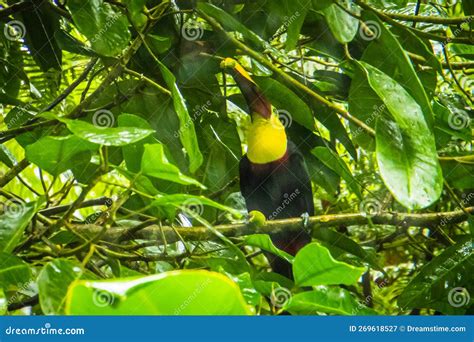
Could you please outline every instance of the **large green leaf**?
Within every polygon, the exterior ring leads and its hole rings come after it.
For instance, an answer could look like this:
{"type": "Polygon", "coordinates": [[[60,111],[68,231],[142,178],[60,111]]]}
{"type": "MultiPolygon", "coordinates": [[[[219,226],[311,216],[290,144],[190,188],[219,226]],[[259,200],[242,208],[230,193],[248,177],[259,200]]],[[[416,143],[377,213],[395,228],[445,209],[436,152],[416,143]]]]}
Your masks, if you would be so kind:
{"type": "Polygon", "coordinates": [[[187,153],[189,160],[189,168],[192,174],[200,167],[203,161],[203,157],[200,150],[195,130],[194,122],[195,118],[190,117],[185,101],[176,83],[176,79],[172,72],[161,62],[157,61],[164,79],[168,87],[171,91],[173,101],[173,105],[179,119],[180,126],[178,132],[176,132],[179,136],[182,144],[187,153]]]}
{"type": "Polygon", "coordinates": [[[319,146],[319,147],[314,148],[311,152],[328,167],[334,171],[346,181],[348,187],[360,198],[362,197],[360,187],[350,170],[343,160],[332,150],[326,147],[319,146]]]}
{"type": "Polygon", "coordinates": [[[97,150],[98,146],[87,141],[85,141],[73,135],[67,136],[45,136],[34,143],[27,146],[25,151],[26,157],[29,161],[37,165],[42,169],[53,175],[58,175],[71,168],[74,164],[78,163],[78,158],[82,159],[86,159],[86,162],[90,161],[90,151],[97,150]]]}
{"type": "Polygon", "coordinates": [[[4,252],[0,252],[0,289],[4,289],[5,292],[10,289],[11,286],[18,288],[19,287],[26,287],[31,278],[32,273],[30,266],[21,259],[17,257],[10,254],[4,252]]]}
{"type": "Polygon", "coordinates": [[[151,129],[145,129],[133,127],[103,127],[98,125],[94,125],[84,121],[78,120],[60,119],[74,135],[89,142],[107,146],[122,146],[134,143],[147,137],[155,131],[151,129]]]}
{"type": "MultiPolygon", "coordinates": [[[[332,4],[321,11],[325,14],[326,21],[329,27],[336,38],[340,43],[348,43],[352,41],[357,33],[358,29],[359,22],[357,18],[355,18],[346,12],[337,5],[336,4],[332,4]]],[[[346,4],[342,5],[347,7],[347,1],[343,1],[346,4]]]]}
{"type": "Polygon", "coordinates": [[[124,48],[128,45],[131,36],[128,27],[128,21],[125,15],[116,11],[107,3],[101,0],[90,0],[86,1],[78,0],[68,0],[66,5],[71,13],[74,22],[77,28],[83,35],[87,37],[93,49],[98,53],[104,56],[116,56],[121,53],[124,48]]]}
{"type": "Polygon", "coordinates": [[[364,12],[364,19],[374,23],[380,35],[379,39],[374,39],[365,51],[362,60],[380,70],[396,81],[399,85],[403,87],[418,104],[421,108],[424,116],[429,128],[431,128],[433,115],[429,99],[417,74],[409,57],[394,35],[387,29],[379,18],[371,13],[364,12]]]}
{"type": "MultiPolygon", "coordinates": [[[[355,68],[349,92],[348,104],[349,104],[349,112],[370,127],[375,129],[376,119],[387,109],[383,102],[372,89],[368,83],[367,78],[364,72],[361,68],[355,68]]],[[[363,148],[369,151],[375,151],[375,139],[359,126],[351,123],[350,124],[352,140],[363,148]]]]}
{"type": "Polygon", "coordinates": [[[311,131],[314,130],[314,119],[310,109],[306,103],[302,100],[293,92],[279,82],[269,77],[254,77],[255,82],[256,82],[270,101],[276,108],[284,124],[291,125],[291,121],[294,120],[311,131]]]}
{"type": "Polygon", "coordinates": [[[181,173],[177,167],[169,162],[164,153],[163,146],[160,144],[145,144],[144,152],[141,164],[141,169],[143,174],[185,185],[194,185],[204,188],[206,187],[194,179],[181,173]]]}
{"type": "Polygon", "coordinates": [[[91,272],[85,271],[79,263],[64,259],[55,259],[44,266],[39,275],[37,280],[39,293],[39,300],[43,313],[47,315],[55,315],[64,314],[64,309],[68,287],[74,281],[85,277],[92,278],[96,277],[91,272]]]}
{"type": "Polygon", "coordinates": [[[366,63],[360,62],[366,71],[369,83],[372,88],[383,101],[390,114],[377,117],[376,134],[376,149],[377,160],[381,175],[386,185],[397,200],[403,205],[411,209],[427,207],[437,200],[441,194],[443,181],[441,169],[439,163],[433,134],[426,121],[421,108],[408,92],[394,80],[379,70],[366,63]]]}
{"type": "Polygon", "coordinates": [[[328,249],[317,243],[311,243],[299,251],[295,257],[293,264],[293,271],[295,282],[298,286],[308,286],[323,285],[342,284],[351,285],[357,282],[360,277],[365,270],[363,267],[357,267],[335,260],[331,255],[328,249]]]}
{"type": "Polygon", "coordinates": [[[221,274],[212,272],[195,270],[180,270],[144,277],[123,279],[108,281],[75,281],[69,289],[66,304],[66,313],[73,315],[246,315],[250,313],[238,286],[232,280],[221,274]]]}
{"type": "Polygon", "coordinates": [[[4,252],[8,253],[12,252],[22,237],[24,231],[37,211],[40,203],[36,202],[26,203],[13,199],[2,203],[4,213],[0,217],[0,252],[4,252]]]}
{"type": "Polygon", "coordinates": [[[382,267],[379,263],[375,254],[370,252],[363,248],[357,243],[353,240],[349,238],[345,235],[338,232],[330,228],[320,227],[314,230],[312,236],[319,241],[324,242],[328,246],[335,247],[345,252],[353,255],[359,258],[364,262],[369,264],[373,268],[378,270],[383,271],[382,267]]]}
{"type": "Polygon", "coordinates": [[[474,259],[474,255],[472,252],[472,238],[467,236],[456,244],[446,249],[424,266],[416,276],[406,287],[398,299],[399,306],[405,309],[414,308],[434,308],[446,314],[463,314],[466,309],[472,304],[469,294],[474,293],[474,275],[473,271],[474,259]]]}
{"type": "Polygon", "coordinates": [[[317,289],[311,291],[299,293],[293,296],[289,301],[285,308],[288,311],[293,314],[308,315],[316,315],[319,313],[323,313],[341,315],[374,315],[376,312],[357,302],[350,292],[342,288],[336,287],[330,287],[318,286],[317,289]]]}
{"type": "Polygon", "coordinates": [[[278,248],[274,245],[269,235],[265,234],[254,234],[245,237],[244,242],[247,245],[257,247],[261,249],[276,255],[292,264],[294,258],[293,256],[278,248]]]}

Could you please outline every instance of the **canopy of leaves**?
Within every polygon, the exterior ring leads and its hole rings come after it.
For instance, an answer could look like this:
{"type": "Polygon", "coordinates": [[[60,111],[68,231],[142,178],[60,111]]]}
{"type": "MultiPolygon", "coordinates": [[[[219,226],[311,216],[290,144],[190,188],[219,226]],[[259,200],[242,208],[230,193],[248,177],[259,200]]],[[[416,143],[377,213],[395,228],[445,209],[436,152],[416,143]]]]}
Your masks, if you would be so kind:
{"type": "Polygon", "coordinates": [[[473,314],[474,310],[472,239],[474,232],[474,159],[472,148],[474,69],[474,11],[471,0],[418,2],[395,0],[259,0],[255,1],[81,0],[0,1],[0,304],[0,314],[139,315],[265,315],[280,314],[393,315],[413,313],[473,314]],[[316,215],[324,215],[311,227],[314,241],[292,256],[273,245],[271,235],[303,224],[300,219],[278,223],[271,232],[264,219],[247,222],[245,204],[238,187],[239,160],[245,152],[250,118],[245,100],[230,76],[219,65],[227,56],[239,61],[259,86],[304,157],[311,178],[316,215]],[[271,272],[267,256],[278,256],[292,264],[293,280],[271,272]],[[405,212],[413,214],[411,222],[396,219],[405,212]],[[341,223],[340,217],[356,218],[351,224],[341,223]]]}

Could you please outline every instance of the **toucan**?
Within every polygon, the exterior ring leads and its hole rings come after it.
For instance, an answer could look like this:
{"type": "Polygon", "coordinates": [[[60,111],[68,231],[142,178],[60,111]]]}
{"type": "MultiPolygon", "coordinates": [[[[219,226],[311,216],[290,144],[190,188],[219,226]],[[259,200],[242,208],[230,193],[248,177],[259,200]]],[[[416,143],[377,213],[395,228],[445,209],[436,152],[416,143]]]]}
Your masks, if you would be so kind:
{"type": "MultiPolygon", "coordinates": [[[[221,67],[228,71],[237,84],[246,101],[251,117],[251,122],[247,135],[247,153],[241,158],[239,166],[240,182],[240,189],[245,201],[248,212],[259,211],[269,220],[298,217],[306,218],[314,214],[314,203],[310,177],[302,154],[294,143],[288,139],[284,126],[280,120],[279,116],[261,90],[242,66],[235,59],[227,58],[221,62],[221,67]]],[[[289,254],[294,255],[304,246],[312,240],[306,228],[305,224],[301,224],[301,229],[296,232],[272,234],[271,238],[274,245],[289,254]]],[[[267,253],[266,256],[269,261],[273,271],[293,280],[291,265],[283,259],[267,253]]]]}

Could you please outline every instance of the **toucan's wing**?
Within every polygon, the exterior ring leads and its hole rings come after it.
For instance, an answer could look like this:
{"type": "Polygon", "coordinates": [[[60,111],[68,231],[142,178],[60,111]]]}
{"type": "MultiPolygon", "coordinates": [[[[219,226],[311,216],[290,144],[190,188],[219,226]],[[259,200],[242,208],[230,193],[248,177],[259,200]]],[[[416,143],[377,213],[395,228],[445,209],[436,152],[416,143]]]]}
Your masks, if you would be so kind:
{"type": "Polygon", "coordinates": [[[301,192],[300,206],[303,211],[299,215],[303,214],[305,212],[312,216],[314,215],[314,202],[312,189],[311,182],[308,170],[302,154],[293,142],[288,141],[288,146],[289,158],[288,162],[286,166],[292,177],[299,184],[301,189],[298,190],[301,192]]]}

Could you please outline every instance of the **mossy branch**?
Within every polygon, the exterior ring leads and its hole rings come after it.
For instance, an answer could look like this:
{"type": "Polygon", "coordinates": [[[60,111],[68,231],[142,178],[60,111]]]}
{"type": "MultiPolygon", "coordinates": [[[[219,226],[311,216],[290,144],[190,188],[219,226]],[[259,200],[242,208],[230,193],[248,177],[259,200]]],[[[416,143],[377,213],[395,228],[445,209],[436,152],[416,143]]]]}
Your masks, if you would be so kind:
{"type": "MultiPolygon", "coordinates": [[[[370,217],[361,213],[339,214],[314,216],[309,218],[308,229],[314,232],[319,228],[328,227],[335,227],[341,225],[350,226],[365,225],[371,223],[380,225],[430,227],[434,228],[466,221],[469,215],[474,215],[474,207],[469,207],[462,210],[444,212],[411,214],[407,213],[381,213],[370,217]]],[[[180,228],[156,225],[150,222],[149,226],[136,231],[132,234],[123,234],[130,231],[130,227],[114,227],[107,230],[102,236],[102,240],[111,242],[137,239],[154,241],[158,244],[169,243],[180,241],[178,234],[186,241],[204,241],[219,240],[218,236],[213,232],[205,227],[192,227],[180,228]]],[[[267,221],[265,225],[259,226],[252,224],[227,224],[214,226],[215,230],[227,237],[238,237],[253,234],[274,234],[297,231],[301,230],[302,218],[291,218],[281,220],[267,221]]],[[[95,236],[103,230],[102,226],[90,224],[88,225],[75,225],[70,228],[85,236],[95,236]]]]}

